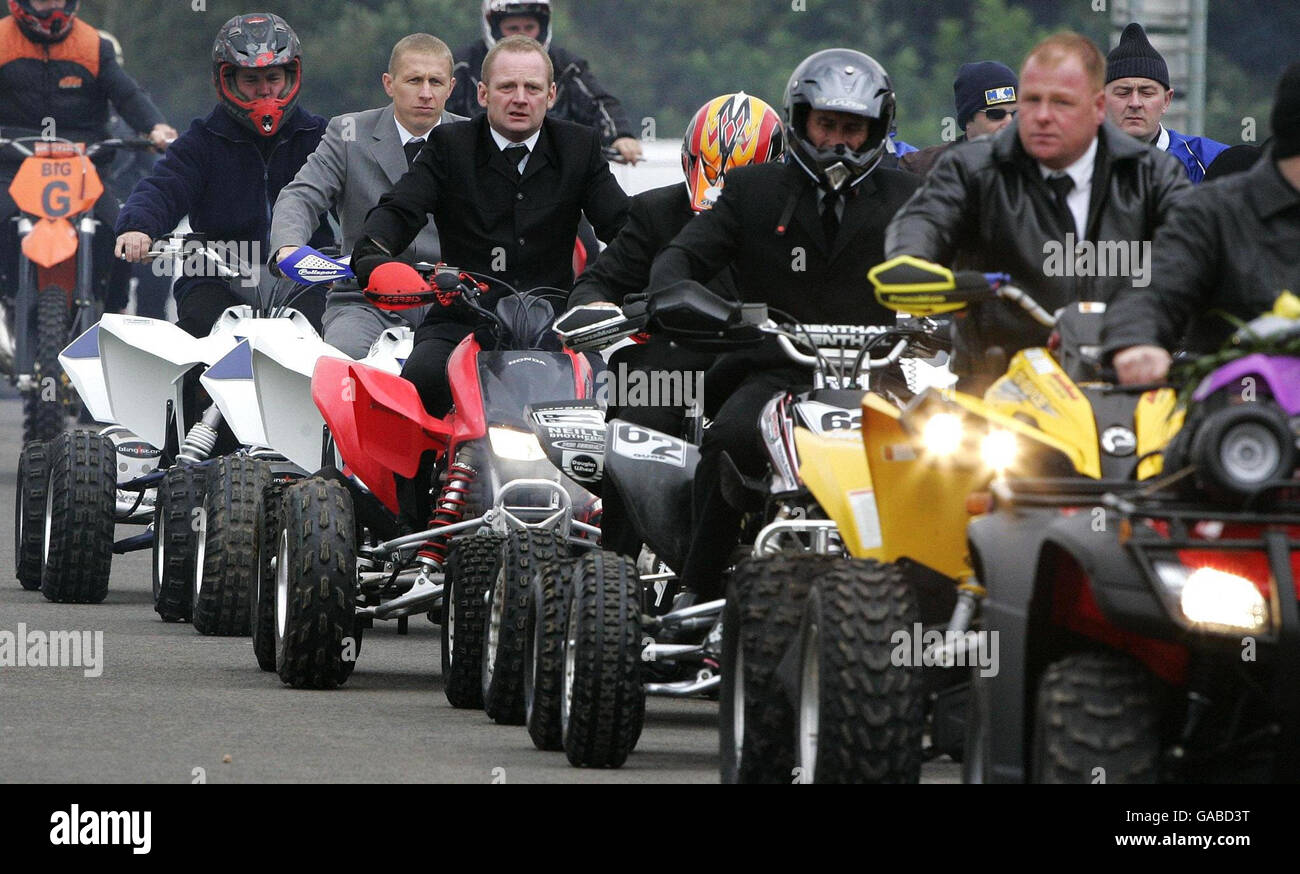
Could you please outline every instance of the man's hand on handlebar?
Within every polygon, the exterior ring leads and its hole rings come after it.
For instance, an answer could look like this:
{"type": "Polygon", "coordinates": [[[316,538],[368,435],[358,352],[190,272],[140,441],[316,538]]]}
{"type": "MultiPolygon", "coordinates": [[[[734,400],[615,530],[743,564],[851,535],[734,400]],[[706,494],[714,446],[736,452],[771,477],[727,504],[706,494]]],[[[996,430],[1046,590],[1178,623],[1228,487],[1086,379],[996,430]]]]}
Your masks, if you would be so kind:
{"type": "Polygon", "coordinates": [[[1127,348],[1115,354],[1112,362],[1121,385],[1133,385],[1164,382],[1171,362],[1171,356],[1164,348],[1151,345],[1142,345],[1127,348]]]}
{"type": "Polygon", "coordinates": [[[631,165],[635,165],[638,161],[643,160],[643,151],[640,141],[632,137],[625,136],[614,140],[611,145],[621,160],[631,165]]]}
{"type": "Polygon", "coordinates": [[[145,261],[153,242],[149,235],[136,231],[129,231],[122,234],[117,238],[114,252],[116,257],[129,262],[140,263],[145,261]]]}
{"type": "Polygon", "coordinates": [[[178,137],[178,132],[168,124],[160,123],[153,127],[149,133],[148,137],[155,150],[159,152],[165,151],[168,146],[172,142],[178,137]]]}

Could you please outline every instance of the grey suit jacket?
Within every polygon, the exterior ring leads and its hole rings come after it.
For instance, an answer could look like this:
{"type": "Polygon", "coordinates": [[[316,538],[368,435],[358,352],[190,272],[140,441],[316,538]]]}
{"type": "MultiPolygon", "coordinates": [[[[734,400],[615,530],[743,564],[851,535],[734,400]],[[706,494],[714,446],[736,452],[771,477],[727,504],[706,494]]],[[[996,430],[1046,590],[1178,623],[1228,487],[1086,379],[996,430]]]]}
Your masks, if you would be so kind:
{"type": "MultiPolygon", "coordinates": [[[[394,119],[394,107],[389,106],[341,115],[331,119],[322,142],[289,184],[282,189],[274,205],[269,251],[273,254],[284,246],[305,245],[326,211],[336,207],[342,231],[343,254],[349,254],[360,237],[367,213],[407,170],[407,164],[394,119]]],[[[440,249],[435,223],[430,220],[413,243],[400,257],[404,260],[437,262],[440,249]]],[[[443,111],[441,123],[464,121],[464,117],[443,111]]]]}

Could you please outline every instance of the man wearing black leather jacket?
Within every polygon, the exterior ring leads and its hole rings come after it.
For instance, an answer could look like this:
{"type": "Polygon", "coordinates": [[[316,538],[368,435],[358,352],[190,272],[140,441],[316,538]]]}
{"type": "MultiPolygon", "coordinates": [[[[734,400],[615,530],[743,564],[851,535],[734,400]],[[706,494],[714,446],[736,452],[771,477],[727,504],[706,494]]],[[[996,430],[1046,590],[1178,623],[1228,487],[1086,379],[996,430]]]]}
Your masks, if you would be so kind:
{"type": "MultiPolygon", "coordinates": [[[[1192,188],[1181,165],[1173,157],[1133,140],[1105,119],[1104,59],[1094,43],[1075,33],[1061,33],[1044,40],[1030,52],[1020,73],[1019,113],[1014,123],[991,137],[976,140],[942,155],[915,196],[900,210],[888,229],[887,256],[911,255],[959,268],[1009,273],[1048,313],[1079,300],[1111,302],[1151,281],[1150,242],[1179,199],[1192,188]]],[[[1012,303],[999,301],[970,307],[955,319],[953,366],[968,390],[980,390],[1003,370],[1006,355],[1046,342],[1048,332],[1012,303]]]]}
{"type": "Polygon", "coordinates": [[[1104,342],[1121,382],[1131,384],[1163,380],[1170,364],[1169,350],[1181,344],[1193,352],[1212,352],[1227,339],[1235,326],[1223,314],[1247,321],[1270,309],[1277,294],[1286,289],[1300,294],[1300,61],[1289,66],[1279,84],[1272,116],[1273,141],[1250,170],[1198,188],[1184,199],[1168,223],[1156,234],[1152,286],[1122,297],[1106,312],[1104,342]]]}
{"type": "MultiPolygon", "coordinates": [[[[709,209],[722,189],[726,175],[741,166],[777,160],[783,155],[783,131],[779,116],[767,103],[742,92],[713,98],[695,113],[683,139],[682,158],[685,182],[646,191],[630,199],[628,219],[620,233],[578,280],[568,299],[568,307],[606,303],[620,306],[628,295],[644,292],[649,283],[652,262],[693,217],[709,209]]],[[[700,389],[698,376],[714,362],[713,353],[685,349],[661,336],[652,336],[646,341],[616,350],[608,362],[613,373],[655,375],[679,372],[681,385],[700,389]]],[[[624,502],[611,479],[602,484],[602,546],[636,558],[642,539],[632,530],[624,502]]],[[[608,406],[606,416],[669,434],[680,435],[688,412],[683,397],[658,405],[608,406]]],[[[712,291],[730,300],[739,299],[733,272],[729,267],[715,275],[708,285],[712,291]]],[[[705,389],[703,401],[712,395],[705,389]]]]}
{"type": "MultiPolygon", "coordinates": [[[[654,262],[650,283],[651,293],[683,280],[706,281],[730,265],[743,300],[773,306],[779,320],[860,324],[893,324],[895,315],[875,302],[866,272],[883,259],[885,225],[919,183],[913,174],[879,167],[895,111],[894,92],[886,71],[869,56],[847,49],[829,49],[806,58],[793,73],[783,101],[789,163],[737,168],[712,210],[693,219],[654,262]]],[[[777,392],[809,387],[809,372],[780,357],[761,353],[739,356],[738,380],[705,433],[694,484],[693,536],[681,579],[702,601],[721,597],[722,576],[738,538],[741,513],[722,496],[721,473],[724,452],[743,475],[761,476],[766,462],[757,424],[764,404],[777,392]]],[[[711,396],[717,383],[711,378],[704,391],[711,396]]]]}

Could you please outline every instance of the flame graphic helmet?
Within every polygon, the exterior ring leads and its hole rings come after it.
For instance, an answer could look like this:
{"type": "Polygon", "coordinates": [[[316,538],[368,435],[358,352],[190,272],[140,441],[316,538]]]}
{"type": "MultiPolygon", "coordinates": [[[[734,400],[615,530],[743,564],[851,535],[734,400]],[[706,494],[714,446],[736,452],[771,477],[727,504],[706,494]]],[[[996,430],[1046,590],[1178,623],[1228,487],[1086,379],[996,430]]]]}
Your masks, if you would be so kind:
{"type": "Polygon", "coordinates": [[[34,41],[44,43],[60,43],[71,31],[80,0],[67,0],[63,9],[50,9],[43,12],[36,12],[29,0],[8,0],[8,8],[22,32],[34,41]]]}
{"type": "Polygon", "coordinates": [[[792,159],[821,186],[831,191],[850,188],[865,179],[880,162],[887,150],[887,138],[893,126],[896,107],[894,88],[885,69],[871,57],[855,50],[835,48],[816,52],[800,63],[791,75],[784,98],[784,111],[792,159]],[[807,137],[808,115],[814,109],[848,113],[866,118],[869,126],[867,139],[858,151],[849,150],[842,144],[830,149],[816,148],[807,137]]]}
{"type": "Polygon", "coordinates": [[[301,47],[297,35],[282,17],[271,13],[251,13],[237,16],[226,22],[217,35],[212,52],[213,77],[221,102],[235,119],[261,136],[275,136],[284,120],[297,104],[302,78],[301,47]],[[282,66],[286,77],[285,85],[277,96],[249,100],[239,93],[234,82],[238,69],[267,69],[282,66]]]}
{"type": "Polygon", "coordinates": [[[739,92],[716,97],[697,110],[687,128],[682,144],[682,163],[692,208],[697,212],[711,208],[721,190],[726,172],[734,167],[779,160],[784,154],[784,135],[780,117],[772,107],[760,99],[739,92]]]}

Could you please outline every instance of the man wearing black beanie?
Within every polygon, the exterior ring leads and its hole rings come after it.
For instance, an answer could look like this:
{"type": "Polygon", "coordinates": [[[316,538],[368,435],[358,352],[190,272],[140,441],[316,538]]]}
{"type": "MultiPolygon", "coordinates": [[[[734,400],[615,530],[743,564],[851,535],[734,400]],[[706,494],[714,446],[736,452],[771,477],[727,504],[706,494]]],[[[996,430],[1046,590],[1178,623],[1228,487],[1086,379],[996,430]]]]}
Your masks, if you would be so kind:
{"type": "Polygon", "coordinates": [[[1252,168],[1200,187],[1184,197],[1154,238],[1151,286],[1119,297],[1106,313],[1104,343],[1122,383],[1133,384],[1164,379],[1170,363],[1169,351],[1182,341],[1188,350],[1199,353],[1216,350],[1235,327],[1221,313],[1247,321],[1270,309],[1277,295],[1286,289],[1300,294],[1300,60],[1288,66],[1278,86],[1272,117],[1273,138],[1252,168]]]}
{"type": "Polygon", "coordinates": [[[1141,25],[1135,22],[1125,27],[1119,43],[1107,57],[1106,84],[1106,106],[1109,119],[1130,135],[1176,157],[1186,168],[1190,181],[1196,184],[1203,180],[1206,170],[1226,145],[1207,138],[1186,135],[1165,127],[1160,121],[1171,105],[1173,94],[1166,62],[1150,43],[1141,25]]]}
{"type": "Polygon", "coordinates": [[[1010,124],[1017,111],[1018,79],[1014,71],[1002,63],[994,61],[980,61],[963,64],[959,69],[954,84],[954,99],[957,125],[963,132],[956,140],[905,154],[899,158],[898,168],[923,176],[927,174],[941,153],[956,144],[980,137],[992,135],[1010,124]]]}

